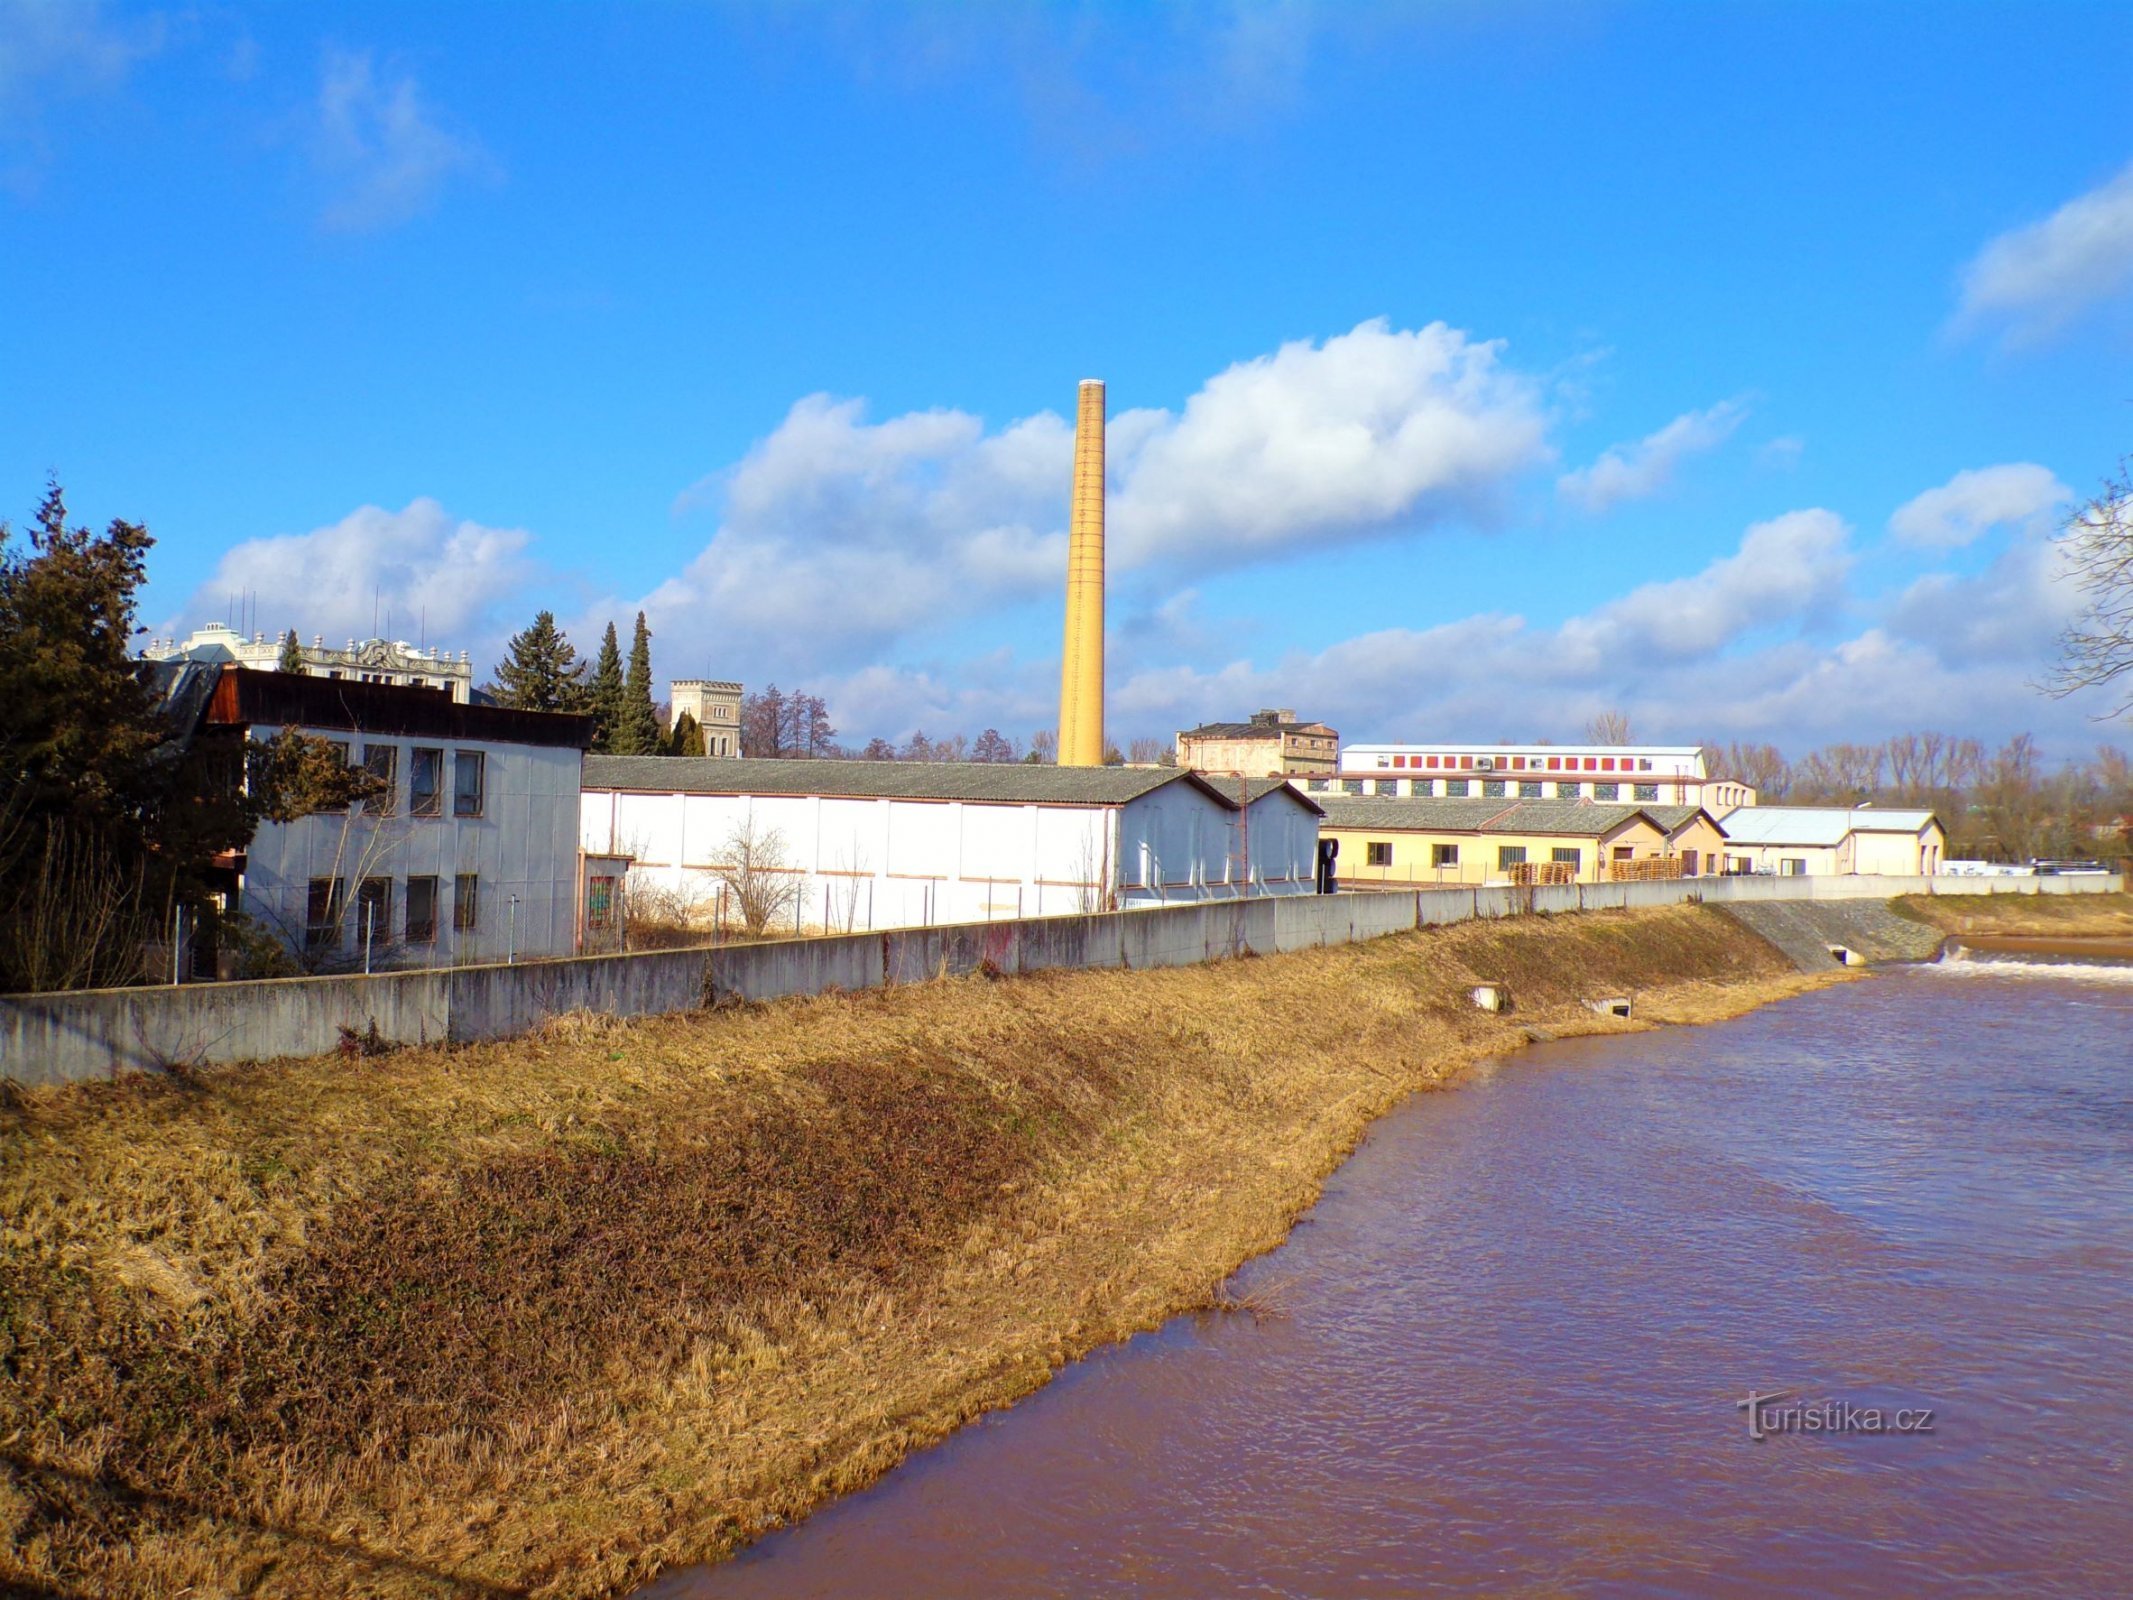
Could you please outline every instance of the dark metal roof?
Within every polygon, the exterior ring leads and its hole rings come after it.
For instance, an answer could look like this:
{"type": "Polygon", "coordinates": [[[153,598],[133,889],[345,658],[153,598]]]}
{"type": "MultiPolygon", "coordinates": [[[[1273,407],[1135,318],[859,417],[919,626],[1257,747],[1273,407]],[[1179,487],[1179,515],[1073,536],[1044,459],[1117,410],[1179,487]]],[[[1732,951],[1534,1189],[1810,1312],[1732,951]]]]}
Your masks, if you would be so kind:
{"type": "Polygon", "coordinates": [[[1316,735],[1333,736],[1333,730],[1320,721],[1286,723],[1252,722],[1213,722],[1183,731],[1180,738],[1272,739],[1286,733],[1305,733],[1316,735]]]}
{"type": "Polygon", "coordinates": [[[293,726],[392,736],[426,737],[584,749],[592,743],[593,723],[589,716],[538,712],[455,702],[445,690],[222,667],[206,714],[209,723],[293,726]]]}
{"type": "Polygon", "coordinates": [[[1578,802],[1327,796],[1323,805],[1328,827],[1390,830],[1530,834],[1598,838],[1640,815],[1652,821],[1649,807],[1578,802]]]}
{"type": "Polygon", "coordinates": [[[1723,823],[1714,817],[1710,817],[1700,805],[1678,805],[1662,806],[1646,805],[1640,808],[1670,836],[1700,814],[1705,814],[1722,835],[1725,831],[1723,823]]]}
{"type": "MultiPolygon", "coordinates": [[[[1173,783],[1184,782],[1235,809],[1236,793],[1182,769],[1129,767],[1064,767],[1026,763],[913,762],[592,755],[584,762],[583,789],[658,793],[745,794],[1087,805],[1120,805],[1173,783]]],[[[1280,780],[1259,780],[1252,797],[1256,800],[1280,780]]]]}

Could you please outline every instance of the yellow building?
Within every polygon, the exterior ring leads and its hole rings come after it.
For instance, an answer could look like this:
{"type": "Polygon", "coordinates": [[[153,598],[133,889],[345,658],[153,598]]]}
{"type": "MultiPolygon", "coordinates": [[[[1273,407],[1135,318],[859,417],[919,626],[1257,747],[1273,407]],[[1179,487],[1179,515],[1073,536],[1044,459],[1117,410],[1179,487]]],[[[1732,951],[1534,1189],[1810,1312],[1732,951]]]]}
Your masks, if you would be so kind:
{"type": "Polygon", "coordinates": [[[1326,813],[1320,835],[1340,843],[1336,871],[1342,885],[1478,885],[1530,876],[1557,875],[1578,883],[1604,882],[1634,864],[1672,859],[1666,831],[1645,808],[1584,802],[1356,798],[1319,796],[1326,813]]]}
{"type": "Polygon", "coordinates": [[[1724,872],[1724,853],[1728,837],[1723,824],[1700,805],[1648,807],[1642,808],[1665,832],[1668,852],[1681,859],[1683,877],[1718,876],[1724,872]]]}
{"type": "Polygon", "coordinates": [[[1272,709],[1257,711],[1248,722],[1208,723],[1176,735],[1177,765],[1188,770],[1217,775],[1235,773],[1263,777],[1330,777],[1338,768],[1340,745],[1337,731],[1320,722],[1298,722],[1292,709],[1272,709]]]}

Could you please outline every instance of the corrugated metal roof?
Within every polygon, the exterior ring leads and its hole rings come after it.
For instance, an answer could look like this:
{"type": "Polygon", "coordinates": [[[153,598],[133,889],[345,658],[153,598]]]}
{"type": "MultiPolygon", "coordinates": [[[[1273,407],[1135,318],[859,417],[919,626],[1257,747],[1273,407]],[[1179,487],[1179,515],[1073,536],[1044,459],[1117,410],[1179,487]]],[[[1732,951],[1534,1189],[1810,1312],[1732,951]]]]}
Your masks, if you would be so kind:
{"type": "MultiPolygon", "coordinates": [[[[1640,808],[1665,831],[1670,835],[1700,814],[1704,812],[1704,808],[1694,805],[1673,805],[1665,806],[1645,805],[1640,808]]],[[[1726,830],[1723,823],[1714,817],[1710,819],[1715,827],[1723,834],[1726,830]]]]}
{"type": "Polygon", "coordinates": [[[1175,782],[1186,781],[1235,808],[1235,796],[1182,769],[1113,767],[1064,767],[1024,763],[958,763],[589,755],[584,762],[583,789],[716,794],[815,795],[850,798],[888,798],[1094,805],[1119,805],[1175,782]]]}
{"type": "Polygon", "coordinates": [[[592,742],[592,717],[457,703],[446,690],[221,666],[207,716],[211,723],[311,727],[388,736],[423,737],[583,749],[592,742]]]}
{"type": "Polygon", "coordinates": [[[1637,816],[1649,817],[1649,807],[1571,802],[1328,796],[1324,804],[1327,827],[1446,832],[1511,833],[1598,838],[1637,816]]]}
{"type": "Polygon", "coordinates": [[[1833,847],[1852,831],[1883,831],[1915,834],[1937,819],[1931,810],[1883,808],[1762,807],[1741,807],[1727,813],[1722,826],[1730,839],[1746,844],[1833,847]]]}

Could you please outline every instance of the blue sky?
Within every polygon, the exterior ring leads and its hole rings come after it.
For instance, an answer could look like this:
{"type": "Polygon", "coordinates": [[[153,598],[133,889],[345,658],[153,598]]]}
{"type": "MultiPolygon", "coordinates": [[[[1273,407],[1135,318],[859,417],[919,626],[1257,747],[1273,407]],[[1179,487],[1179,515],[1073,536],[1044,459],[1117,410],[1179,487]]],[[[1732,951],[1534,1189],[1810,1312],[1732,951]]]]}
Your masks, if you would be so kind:
{"type": "Polygon", "coordinates": [[[140,517],[158,534],[148,617],[159,629],[225,616],[233,589],[255,591],[260,626],[344,639],[389,603],[395,632],[495,659],[506,634],[549,605],[588,647],[605,621],[649,609],[661,675],[725,674],[821,691],[846,735],[1034,730],[1053,718],[1070,416],[1078,378],[1105,377],[1113,416],[1111,731],[1121,738],[1278,703],[1330,718],[1350,737],[1571,737],[1597,708],[1626,706],[1642,735],[1818,742],[1936,725],[1997,738],[2028,727],[2062,753],[2125,734],[2033,691],[2071,602],[2046,535],[2133,447],[2133,140],[2118,105],[2133,29],[2126,6],[214,6],[180,10],[0,0],[0,505],[19,522],[55,470],[83,518],[140,517]]]}

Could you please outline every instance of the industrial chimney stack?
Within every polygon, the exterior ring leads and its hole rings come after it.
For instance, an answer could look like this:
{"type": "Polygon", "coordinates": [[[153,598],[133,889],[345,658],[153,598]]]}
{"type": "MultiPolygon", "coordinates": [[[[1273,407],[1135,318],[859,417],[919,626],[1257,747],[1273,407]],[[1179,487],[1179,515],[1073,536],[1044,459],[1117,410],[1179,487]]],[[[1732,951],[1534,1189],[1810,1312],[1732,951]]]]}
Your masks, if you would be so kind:
{"type": "Polygon", "coordinates": [[[1102,380],[1086,379],[1079,388],[1071,513],[1057,761],[1060,766],[1102,766],[1105,755],[1104,706],[1104,616],[1105,390],[1102,380]]]}

